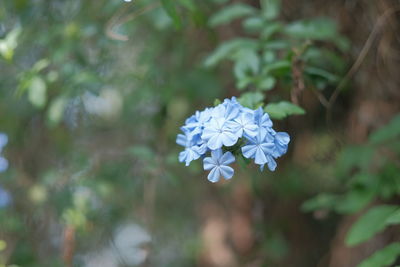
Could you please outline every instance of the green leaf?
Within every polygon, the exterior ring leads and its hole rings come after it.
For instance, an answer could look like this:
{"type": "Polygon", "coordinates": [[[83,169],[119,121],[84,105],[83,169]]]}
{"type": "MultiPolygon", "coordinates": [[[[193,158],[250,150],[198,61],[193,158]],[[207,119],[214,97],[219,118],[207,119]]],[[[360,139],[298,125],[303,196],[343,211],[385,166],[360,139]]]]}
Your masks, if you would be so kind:
{"type": "Polygon", "coordinates": [[[339,81],[339,77],[323,69],[318,68],[314,67],[306,67],[304,70],[305,73],[314,76],[318,76],[327,80],[332,83],[335,83],[339,81]]]}
{"type": "Polygon", "coordinates": [[[399,208],[389,216],[386,221],[386,224],[391,225],[400,224],[400,208],[399,208]]]}
{"type": "Polygon", "coordinates": [[[244,107],[248,107],[249,108],[254,109],[261,104],[264,99],[264,95],[262,93],[258,92],[248,92],[243,94],[242,94],[240,98],[238,100],[244,107]]]}
{"type": "Polygon", "coordinates": [[[274,77],[270,76],[264,76],[256,82],[256,88],[262,90],[269,90],[273,89],[276,83],[276,79],[274,77]]]}
{"type": "Polygon", "coordinates": [[[7,243],[3,240],[0,240],[0,252],[4,251],[7,247],[7,243]]]}
{"type": "Polygon", "coordinates": [[[320,209],[332,209],[334,206],[338,198],[338,196],[330,194],[324,193],[322,193],[306,201],[302,204],[301,208],[303,211],[308,212],[320,209]]]}
{"type": "Polygon", "coordinates": [[[269,20],[275,19],[278,17],[280,10],[280,0],[261,0],[260,2],[262,10],[263,17],[269,20]]]}
{"type": "Polygon", "coordinates": [[[397,115],[385,126],[372,133],[369,138],[369,141],[374,144],[377,144],[385,142],[392,139],[400,137],[400,115],[397,115]]]}
{"type": "Polygon", "coordinates": [[[54,126],[58,124],[61,120],[62,119],[66,104],[67,104],[66,98],[62,97],[58,97],[58,98],[52,101],[49,107],[47,115],[48,121],[50,125],[50,126],[54,126]]]}
{"type": "Polygon", "coordinates": [[[179,16],[174,3],[176,1],[172,0],[161,0],[162,7],[172,20],[176,28],[180,28],[181,26],[181,20],[180,16],[179,16]]]}
{"type": "Polygon", "coordinates": [[[32,71],[36,72],[34,73],[38,73],[42,70],[49,66],[50,62],[48,59],[42,59],[38,61],[37,61],[32,68],[32,71]]]}
{"type": "Polygon", "coordinates": [[[278,22],[272,22],[264,25],[261,34],[261,39],[265,41],[270,39],[275,33],[279,32],[282,28],[282,24],[278,22]]]}
{"type": "MultiPolygon", "coordinates": [[[[355,167],[359,168],[366,171],[369,166],[370,161],[374,153],[374,149],[372,146],[360,145],[358,146],[348,146],[343,150],[340,153],[337,160],[337,168],[336,170],[339,176],[348,177],[348,173],[355,167]]],[[[365,174],[368,175],[370,174],[365,174]]]]}
{"type": "Polygon", "coordinates": [[[268,104],[264,109],[264,111],[268,113],[271,118],[276,119],[282,119],[288,116],[293,115],[301,115],[305,114],[305,110],[298,106],[294,104],[287,101],[280,101],[282,102],[268,104]]]}
{"type": "Polygon", "coordinates": [[[336,24],[333,20],[325,18],[319,18],[311,20],[297,21],[287,25],[284,31],[287,35],[291,37],[303,39],[320,40],[335,40],[337,37],[337,28],[336,24]]]}
{"type": "Polygon", "coordinates": [[[286,40],[272,40],[267,42],[266,42],[264,46],[263,47],[264,49],[279,50],[291,49],[291,44],[286,40]]]}
{"type": "Polygon", "coordinates": [[[263,72],[264,74],[273,73],[271,72],[281,75],[291,72],[291,67],[292,65],[290,61],[286,60],[280,60],[269,64],[264,67],[263,72]]]}
{"type": "Polygon", "coordinates": [[[337,200],[335,204],[335,210],[339,213],[345,214],[354,213],[360,210],[369,204],[373,199],[375,195],[374,191],[367,190],[363,189],[365,190],[353,190],[349,191],[342,197],[337,200]]]}
{"type": "Polygon", "coordinates": [[[229,23],[234,20],[243,17],[250,15],[255,13],[256,9],[246,4],[241,3],[237,3],[229,6],[225,7],[211,17],[209,21],[209,25],[213,27],[220,25],[229,23]]]}
{"type": "Polygon", "coordinates": [[[216,106],[220,104],[221,104],[221,100],[217,98],[215,99],[213,104],[215,105],[213,106],[216,106]]]}
{"type": "Polygon", "coordinates": [[[391,244],[390,244],[385,247],[384,248],[377,251],[369,257],[361,262],[357,267],[387,267],[393,264],[399,256],[400,254],[400,242],[396,242],[391,244]]]}
{"type": "Polygon", "coordinates": [[[236,86],[239,90],[243,90],[244,89],[250,84],[254,82],[254,78],[252,77],[245,77],[241,79],[236,82],[236,86]]]}
{"type": "Polygon", "coordinates": [[[179,0],[179,2],[182,6],[191,11],[194,12],[196,11],[196,7],[195,2],[194,0],[179,0]]]}
{"type": "Polygon", "coordinates": [[[264,20],[260,17],[251,17],[245,20],[244,20],[242,24],[244,29],[249,32],[257,32],[263,29],[264,27],[264,20]]]}
{"type": "Polygon", "coordinates": [[[391,205],[382,205],[373,207],[364,214],[353,224],[346,237],[346,244],[350,246],[354,246],[359,244],[371,238],[377,233],[381,231],[386,227],[388,218],[397,210],[397,206],[391,205]]]}
{"type": "Polygon", "coordinates": [[[46,94],[47,88],[46,84],[44,81],[40,76],[34,76],[31,80],[28,89],[28,98],[32,105],[38,108],[42,108],[45,106],[47,99],[47,92],[46,94]]]}
{"type": "Polygon", "coordinates": [[[255,50],[259,47],[258,46],[257,40],[242,38],[244,39],[238,38],[221,43],[205,60],[204,65],[207,67],[212,67],[219,63],[221,60],[233,57],[234,53],[240,49],[244,49],[255,50]]]}
{"type": "Polygon", "coordinates": [[[10,61],[11,61],[14,55],[14,51],[16,48],[18,44],[17,40],[19,37],[22,31],[21,27],[16,27],[8,33],[4,39],[0,39],[0,54],[5,60],[10,61]]]}
{"type": "Polygon", "coordinates": [[[264,62],[268,64],[269,64],[273,63],[276,59],[276,53],[273,51],[269,50],[265,50],[262,57],[264,62]]]}
{"type": "Polygon", "coordinates": [[[258,73],[260,65],[259,58],[257,54],[254,50],[248,49],[242,49],[237,52],[234,57],[235,59],[234,71],[235,77],[239,80],[258,73]]]}

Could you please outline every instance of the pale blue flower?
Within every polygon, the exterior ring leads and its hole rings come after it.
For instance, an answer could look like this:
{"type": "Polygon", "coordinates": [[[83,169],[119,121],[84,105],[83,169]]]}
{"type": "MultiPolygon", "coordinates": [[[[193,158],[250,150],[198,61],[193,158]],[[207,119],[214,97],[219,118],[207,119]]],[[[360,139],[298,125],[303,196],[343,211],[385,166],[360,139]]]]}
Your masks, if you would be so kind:
{"type": "Polygon", "coordinates": [[[212,118],[209,122],[205,124],[203,132],[201,138],[207,142],[207,146],[212,150],[220,149],[223,145],[226,146],[233,146],[237,142],[238,138],[235,134],[234,135],[226,122],[226,119],[222,118],[212,118]]]}
{"type": "MultiPolygon", "coordinates": [[[[275,170],[277,166],[277,164],[274,158],[270,156],[268,157],[268,161],[267,163],[268,167],[271,171],[275,171],[275,170]]],[[[262,171],[264,170],[264,165],[266,164],[262,164],[260,167],[261,172],[262,171]]]]}
{"type": "Polygon", "coordinates": [[[219,181],[221,175],[226,179],[231,179],[234,173],[234,169],[226,165],[233,163],[235,160],[235,158],[231,152],[225,152],[223,155],[222,149],[218,149],[216,150],[211,151],[211,157],[208,157],[204,158],[203,163],[204,170],[211,170],[208,176],[208,180],[214,183],[219,181]]]}
{"type": "Polygon", "coordinates": [[[3,208],[7,206],[11,203],[12,197],[11,199],[11,194],[3,188],[0,185],[0,208],[3,208]]]}
{"type": "Polygon", "coordinates": [[[247,138],[251,138],[256,136],[258,132],[258,128],[259,128],[254,122],[254,118],[252,114],[248,113],[241,113],[237,118],[232,121],[227,122],[227,124],[233,133],[239,138],[243,136],[246,136],[247,138]]]}
{"type": "Polygon", "coordinates": [[[210,120],[211,118],[212,110],[214,109],[206,108],[205,110],[201,111],[196,111],[195,115],[191,116],[186,122],[185,126],[182,127],[187,131],[188,131],[190,136],[201,135],[202,132],[204,128],[204,124],[210,120]]]}
{"type": "Polygon", "coordinates": [[[242,153],[244,157],[253,159],[256,164],[260,165],[260,169],[263,170],[265,163],[271,171],[275,170],[277,166],[275,159],[286,153],[290,139],[289,134],[282,132],[277,132],[272,128],[273,124],[268,114],[264,112],[261,107],[256,110],[243,107],[233,96],[231,99],[226,99],[220,104],[215,107],[207,108],[202,111],[197,111],[185,121],[185,125],[181,127],[183,134],[178,134],[176,142],[185,148],[179,155],[179,162],[185,162],[187,167],[191,161],[205,156],[206,153],[211,150],[211,157],[204,158],[204,170],[210,170],[208,178],[211,182],[217,182],[221,175],[227,179],[231,178],[234,172],[232,168],[226,165],[235,161],[234,155],[230,152],[222,153],[222,146],[231,147],[233,153],[242,153]],[[247,142],[240,147],[233,146],[242,138],[247,142]]]}
{"type": "Polygon", "coordinates": [[[272,136],[265,132],[260,131],[256,137],[249,140],[248,144],[242,147],[242,152],[244,157],[249,158],[254,158],[256,164],[262,165],[271,161],[274,148],[274,140],[272,136]]]}
{"type": "Polygon", "coordinates": [[[183,134],[178,134],[176,141],[176,143],[186,148],[181,152],[179,154],[179,161],[181,162],[185,162],[185,165],[188,166],[192,160],[196,160],[206,152],[207,148],[205,143],[201,144],[197,144],[192,141],[190,136],[186,133],[185,135],[183,134]]]}
{"type": "Polygon", "coordinates": [[[273,155],[276,158],[281,156],[287,152],[289,141],[290,143],[290,136],[285,132],[277,132],[275,136],[274,137],[275,149],[273,155]]]}
{"type": "Polygon", "coordinates": [[[273,133],[274,131],[272,128],[273,124],[268,114],[263,112],[263,110],[260,106],[258,109],[254,111],[254,118],[255,122],[259,127],[259,131],[273,133]]]}
{"type": "Polygon", "coordinates": [[[235,99],[231,100],[227,99],[223,103],[217,106],[212,110],[212,114],[211,114],[213,118],[225,118],[226,121],[232,120],[238,117],[241,111],[242,107],[235,99]]]}

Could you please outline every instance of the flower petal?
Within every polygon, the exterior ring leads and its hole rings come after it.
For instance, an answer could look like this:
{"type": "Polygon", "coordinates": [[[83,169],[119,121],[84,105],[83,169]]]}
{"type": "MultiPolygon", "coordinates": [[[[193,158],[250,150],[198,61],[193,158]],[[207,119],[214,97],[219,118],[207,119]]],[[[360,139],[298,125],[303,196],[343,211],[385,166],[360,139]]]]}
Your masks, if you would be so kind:
{"type": "Polygon", "coordinates": [[[277,164],[275,160],[270,156],[268,156],[268,167],[271,171],[275,171],[275,170],[277,166],[277,164]]]}
{"type": "Polygon", "coordinates": [[[179,162],[184,162],[186,158],[187,154],[186,150],[179,153],[179,162]]]}
{"type": "Polygon", "coordinates": [[[222,166],[224,165],[220,166],[220,170],[221,174],[225,179],[229,179],[232,178],[232,177],[234,173],[234,169],[228,166],[222,166]]]}
{"type": "Polygon", "coordinates": [[[204,170],[210,170],[216,166],[216,164],[214,160],[210,157],[205,157],[207,158],[204,158],[203,162],[203,166],[204,170]]]}
{"type": "Polygon", "coordinates": [[[201,136],[202,139],[205,140],[209,140],[209,139],[219,133],[218,132],[214,127],[209,126],[205,126],[205,127],[201,136]]]}
{"type": "Polygon", "coordinates": [[[257,148],[255,156],[255,163],[258,164],[264,164],[268,162],[268,161],[265,154],[264,153],[261,148],[257,148]]]}
{"type": "Polygon", "coordinates": [[[220,157],[221,158],[223,153],[222,150],[223,149],[218,149],[211,151],[211,156],[216,166],[217,165],[219,164],[220,157]]]}
{"type": "Polygon", "coordinates": [[[219,181],[220,175],[220,171],[219,167],[216,167],[212,169],[208,175],[208,177],[207,177],[209,181],[214,183],[219,181]]]}
{"type": "Polygon", "coordinates": [[[234,133],[228,132],[226,131],[221,134],[221,137],[223,145],[228,146],[232,146],[237,142],[238,138],[239,137],[233,134],[234,133]]]}
{"type": "Polygon", "coordinates": [[[285,132],[277,132],[275,136],[276,139],[279,143],[283,145],[287,145],[290,141],[290,136],[285,132]]]}
{"type": "Polygon", "coordinates": [[[231,152],[227,152],[225,153],[224,153],[222,157],[219,160],[219,164],[222,165],[227,165],[233,163],[235,160],[235,158],[231,152]]]}
{"type": "Polygon", "coordinates": [[[275,146],[273,143],[264,143],[260,144],[260,147],[265,154],[272,154],[274,150],[275,146]]]}
{"type": "Polygon", "coordinates": [[[214,135],[208,140],[207,145],[211,150],[215,150],[221,148],[223,143],[222,144],[221,134],[218,134],[214,135]]]}
{"type": "Polygon", "coordinates": [[[256,145],[245,145],[247,146],[243,146],[241,150],[242,150],[242,153],[244,157],[249,158],[253,158],[255,155],[257,147],[256,145]]]}
{"type": "Polygon", "coordinates": [[[177,137],[176,142],[178,145],[182,145],[180,146],[186,147],[187,139],[187,137],[186,136],[182,134],[178,134],[177,137]]]}

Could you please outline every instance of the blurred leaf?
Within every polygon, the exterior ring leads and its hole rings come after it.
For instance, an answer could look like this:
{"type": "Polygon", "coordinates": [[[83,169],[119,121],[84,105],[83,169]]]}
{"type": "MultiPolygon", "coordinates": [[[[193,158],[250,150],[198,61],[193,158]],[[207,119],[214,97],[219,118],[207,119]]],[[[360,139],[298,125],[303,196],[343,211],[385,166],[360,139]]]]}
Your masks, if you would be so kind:
{"type": "Polygon", "coordinates": [[[318,18],[318,19],[299,21],[294,22],[286,26],[285,30],[284,30],[287,35],[291,37],[304,39],[319,40],[334,40],[337,36],[337,29],[336,24],[333,20],[326,18],[318,18]]]}
{"type": "Polygon", "coordinates": [[[258,73],[260,64],[258,56],[254,50],[246,49],[242,49],[235,53],[235,60],[234,71],[235,77],[239,80],[255,74],[258,73]]]}
{"type": "Polygon", "coordinates": [[[242,24],[245,30],[249,32],[257,32],[264,28],[264,20],[260,17],[251,17],[246,19],[245,19],[242,24]]]}
{"type": "Polygon", "coordinates": [[[219,4],[224,4],[230,1],[228,0],[210,0],[213,2],[219,4]]]}
{"type": "Polygon", "coordinates": [[[272,20],[277,18],[280,12],[280,0],[261,0],[260,2],[262,10],[262,16],[269,20],[272,20]]]}
{"type": "Polygon", "coordinates": [[[263,47],[264,49],[277,50],[282,50],[289,49],[291,48],[291,44],[286,40],[271,40],[267,42],[266,42],[263,47]]]}
{"type": "Polygon", "coordinates": [[[291,67],[292,65],[290,61],[286,60],[279,60],[265,66],[263,70],[263,73],[268,74],[266,73],[271,73],[273,72],[281,75],[292,72],[291,71],[291,67]]]}
{"type": "Polygon", "coordinates": [[[276,60],[276,54],[275,52],[270,50],[266,50],[266,52],[265,50],[262,57],[264,62],[268,64],[270,64],[276,60]]]}
{"type": "Polygon", "coordinates": [[[246,4],[240,3],[236,3],[223,8],[219,11],[210,17],[209,24],[210,26],[214,27],[220,25],[229,23],[234,20],[242,17],[250,15],[255,13],[256,9],[246,4]]]}
{"type": "Polygon", "coordinates": [[[216,98],[213,103],[215,107],[216,106],[218,105],[221,104],[221,100],[216,98]]]}
{"type": "Polygon", "coordinates": [[[396,211],[387,218],[386,223],[392,225],[396,224],[400,224],[400,206],[396,211]]]}
{"type": "Polygon", "coordinates": [[[399,256],[400,254],[400,242],[395,242],[377,251],[369,257],[361,262],[357,267],[387,267],[393,264],[399,256]]]}
{"type": "Polygon", "coordinates": [[[47,99],[47,95],[46,91],[47,87],[43,79],[39,76],[35,76],[31,79],[30,84],[28,90],[28,98],[32,105],[36,107],[37,108],[42,108],[45,106],[47,99]]]}
{"type": "Polygon", "coordinates": [[[283,26],[281,23],[277,22],[271,22],[264,25],[264,26],[261,33],[261,39],[264,40],[269,40],[273,35],[281,30],[283,26]]]}
{"type": "Polygon", "coordinates": [[[321,193],[316,196],[306,201],[302,204],[301,209],[306,212],[315,211],[315,210],[324,209],[329,209],[329,210],[333,208],[338,198],[338,196],[332,194],[322,193],[321,193]]]}
{"type": "Polygon", "coordinates": [[[42,59],[38,61],[37,61],[32,68],[33,71],[37,73],[38,73],[42,70],[49,66],[50,62],[48,59],[42,59]]]}
{"type": "Polygon", "coordinates": [[[385,142],[390,140],[396,138],[400,137],[400,115],[397,115],[386,125],[372,133],[369,138],[369,141],[373,144],[377,144],[385,142]]]}
{"type": "Polygon", "coordinates": [[[52,101],[49,107],[47,115],[48,121],[50,124],[50,126],[54,126],[58,124],[62,118],[63,116],[64,110],[66,106],[67,102],[67,99],[61,96],[52,101]]]}
{"type": "Polygon", "coordinates": [[[7,244],[4,240],[0,240],[0,252],[6,249],[7,245],[7,244]]]}
{"type": "Polygon", "coordinates": [[[86,215],[84,214],[82,210],[75,209],[71,208],[70,208],[66,210],[65,210],[62,216],[67,225],[69,225],[73,226],[77,228],[81,228],[84,227],[87,221],[86,215]]]}
{"type": "Polygon", "coordinates": [[[371,208],[356,221],[352,226],[347,235],[345,240],[346,244],[350,246],[354,246],[359,244],[371,238],[377,233],[381,231],[386,227],[388,218],[397,210],[397,206],[391,205],[379,205],[371,208]]]}
{"type": "Polygon", "coordinates": [[[282,119],[288,116],[293,115],[301,115],[305,114],[305,110],[298,106],[290,102],[284,101],[280,101],[282,102],[268,104],[264,109],[264,111],[268,113],[271,118],[276,119],[282,119]]]}
{"type": "Polygon", "coordinates": [[[162,7],[163,7],[165,11],[173,21],[176,28],[180,28],[181,26],[181,19],[176,9],[175,2],[177,1],[171,0],[161,0],[162,7]]]}
{"type": "Polygon", "coordinates": [[[0,55],[2,55],[5,60],[10,61],[11,61],[14,55],[14,51],[16,48],[18,44],[17,40],[23,30],[19,27],[16,27],[7,34],[4,39],[0,39],[0,55]]]}
{"type": "Polygon", "coordinates": [[[365,145],[363,146],[348,146],[340,152],[337,162],[337,172],[339,176],[348,177],[348,173],[354,168],[359,168],[362,170],[368,170],[370,160],[374,153],[374,148],[370,146],[365,145]]]}
{"type": "Polygon", "coordinates": [[[236,82],[236,86],[238,89],[239,90],[245,89],[247,86],[254,82],[254,78],[249,76],[242,78],[236,82]]]}
{"type": "Polygon", "coordinates": [[[234,53],[235,52],[240,49],[244,49],[255,50],[258,48],[258,44],[256,40],[250,39],[244,39],[246,38],[241,39],[237,38],[239,39],[235,39],[227,41],[226,41],[219,45],[206,59],[204,63],[205,67],[210,67],[214,66],[220,62],[221,60],[232,57],[234,53]]]}
{"type": "Polygon", "coordinates": [[[347,214],[354,213],[360,210],[366,206],[372,201],[375,196],[375,192],[373,191],[362,189],[364,190],[351,190],[344,195],[343,197],[338,199],[335,204],[335,209],[338,213],[347,214]]]}
{"type": "Polygon", "coordinates": [[[196,11],[196,7],[195,2],[194,0],[179,0],[179,3],[187,9],[193,12],[196,11]]]}
{"type": "Polygon", "coordinates": [[[321,77],[327,80],[332,83],[335,83],[339,81],[339,77],[325,70],[318,68],[307,66],[309,67],[305,67],[304,71],[305,73],[310,75],[317,76],[321,77]]]}
{"type": "Polygon", "coordinates": [[[257,80],[256,84],[256,88],[262,90],[269,90],[273,89],[276,83],[276,79],[274,77],[270,76],[263,76],[261,79],[257,80]]]}
{"type": "Polygon", "coordinates": [[[254,109],[264,100],[264,96],[262,93],[258,92],[249,92],[242,94],[240,98],[238,100],[244,107],[248,107],[249,108],[254,109]]]}

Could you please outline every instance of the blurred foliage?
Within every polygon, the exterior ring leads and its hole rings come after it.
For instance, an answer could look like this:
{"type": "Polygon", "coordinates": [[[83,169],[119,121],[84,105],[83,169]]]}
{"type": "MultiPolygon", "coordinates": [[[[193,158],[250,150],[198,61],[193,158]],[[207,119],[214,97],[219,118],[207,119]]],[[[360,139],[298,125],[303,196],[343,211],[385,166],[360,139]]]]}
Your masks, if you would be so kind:
{"type": "MultiPolygon", "coordinates": [[[[304,203],[302,208],[306,211],[321,209],[330,209],[342,214],[356,213],[374,203],[387,201],[400,194],[400,168],[398,164],[398,157],[400,154],[400,115],[396,115],[389,124],[372,133],[367,144],[349,147],[343,150],[338,157],[336,169],[338,177],[346,184],[345,192],[341,194],[320,194],[304,203]]],[[[400,224],[400,205],[377,205],[371,207],[356,221],[347,234],[346,243],[350,246],[355,246],[368,240],[389,226],[400,224]]],[[[394,244],[377,252],[367,261],[360,264],[359,266],[389,266],[400,254],[400,252],[397,248],[398,244],[394,244]],[[376,264],[378,258],[381,265],[376,264]]]]}
{"type": "MultiPolygon", "coordinates": [[[[304,21],[297,21],[286,23],[279,19],[280,9],[280,1],[274,0],[260,1],[261,9],[257,10],[253,7],[243,3],[234,3],[224,7],[210,18],[209,25],[214,27],[230,23],[242,17],[242,26],[246,36],[225,40],[206,58],[204,65],[211,68],[226,59],[233,61],[233,72],[238,90],[248,91],[238,100],[244,105],[254,108],[260,106],[265,100],[268,91],[279,88],[281,92],[296,94],[306,89],[323,91],[330,85],[336,85],[344,71],[345,62],[342,58],[342,53],[347,51],[349,47],[347,40],[338,33],[335,22],[327,18],[320,18],[304,21]],[[324,42],[335,46],[333,50],[320,44],[324,42]]],[[[271,103],[264,108],[273,119],[282,119],[290,115],[305,114],[305,110],[295,104],[282,101],[278,103],[271,103]]],[[[271,94],[269,102],[278,98],[271,94]]],[[[296,95],[291,101],[298,101],[296,95]]]]}
{"type": "MultiPolygon", "coordinates": [[[[279,208],[293,199],[300,201],[314,192],[321,194],[303,204],[304,211],[333,210],[342,214],[356,213],[376,200],[384,202],[399,194],[399,168],[392,156],[398,156],[400,125],[398,116],[387,126],[373,133],[368,144],[338,148],[332,137],[323,130],[316,129],[300,158],[307,163],[289,160],[273,179],[267,174],[243,167],[235,182],[211,188],[204,177],[197,177],[201,166],[193,164],[187,169],[177,164],[178,149],[174,143],[179,124],[198,107],[209,106],[212,102],[235,93],[243,105],[253,108],[261,106],[275,119],[305,114],[308,108],[297,104],[297,95],[308,89],[328,98],[345,72],[347,62],[344,56],[350,44],[338,31],[335,21],[325,17],[287,22],[282,18],[280,0],[262,0],[251,4],[219,0],[149,0],[126,2],[119,0],[84,1],[80,0],[0,1],[0,113],[0,131],[9,134],[9,143],[4,152],[10,163],[9,170],[0,176],[0,186],[10,191],[13,199],[7,207],[0,208],[0,266],[52,266],[100,266],[98,262],[112,266],[196,266],[203,253],[201,204],[230,197],[236,183],[249,180],[255,204],[276,203],[279,208]],[[323,189],[342,193],[320,193],[323,189]],[[338,152],[337,164],[332,163],[338,152]],[[227,90],[236,85],[237,91],[227,90]]],[[[246,264],[257,258],[269,266],[277,266],[297,248],[285,234],[295,223],[282,216],[261,217],[255,223],[256,244],[250,257],[238,257],[238,262],[246,264]]],[[[362,242],[388,226],[399,223],[399,206],[388,203],[372,208],[355,223],[348,236],[348,244],[353,245],[362,242]]],[[[390,265],[399,253],[398,244],[394,243],[373,255],[359,266],[390,265]]],[[[316,261],[328,247],[329,240],[321,237],[315,251],[305,262],[316,261]]]]}

